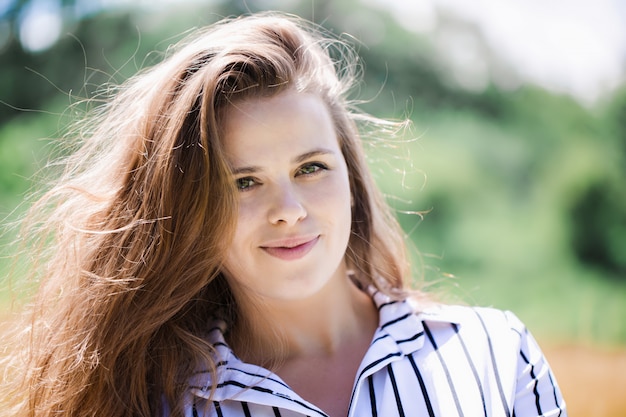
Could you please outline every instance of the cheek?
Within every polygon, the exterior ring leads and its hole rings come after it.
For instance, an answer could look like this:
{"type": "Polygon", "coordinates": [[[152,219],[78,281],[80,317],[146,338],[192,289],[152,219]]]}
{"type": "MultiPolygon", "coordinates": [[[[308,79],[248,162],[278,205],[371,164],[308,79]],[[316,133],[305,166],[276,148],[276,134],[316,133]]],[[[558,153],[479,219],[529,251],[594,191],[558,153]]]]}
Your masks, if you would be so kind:
{"type": "Polygon", "coordinates": [[[244,204],[240,203],[236,219],[236,224],[232,239],[227,249],[226,254],[225,268],[231,270],[239,264],[238,260],[243,256],[245,251],[250,245],[252,229],[253,220],[251,216],[254,211],[244,204]]]}
{"type": "Polygon", "coordinates": [[[318,213],[339,233],[349,232],[351,228],[351,223],[352,213],[350,188],[347,180],[341,178],[328,184],[321,188],[316,195],[310,198],[310,208],[309,213],[318,213]]]}
{"type": "Polygon", "coordinates": [[[245,286],[246,286],[250,283],[244,278],[250,276],[251,265],[244,260],[251,258],[246,253],[246,248],[244,244],[246,241],[245,236],[235,235],[235,236],[230,246],[227,251],[225,261],[222,267],[222,271],[231,288],[245,286]]]}
{"type": "Polygon", "coordinates": [[[327,199],[329,204],[333,204],[337,208],[341,207],[346,208],[347,206],[349,213],[352,202],[352,197],[348,178],[347,177],[339,177],[336,181],[325,188],[327,195],[328,193],[327,199]]]}
{"type": "Polygon", "coordinates": [[[236,225],[233,239],[232,246],[236,245],[240,246],[245,237],[249,237],[252,232],[254,225],[258,223],[258,219],[260,215],[260,203],[250,200],[243,199],[239,201],[238,210],[236,217],[236,225]]]}

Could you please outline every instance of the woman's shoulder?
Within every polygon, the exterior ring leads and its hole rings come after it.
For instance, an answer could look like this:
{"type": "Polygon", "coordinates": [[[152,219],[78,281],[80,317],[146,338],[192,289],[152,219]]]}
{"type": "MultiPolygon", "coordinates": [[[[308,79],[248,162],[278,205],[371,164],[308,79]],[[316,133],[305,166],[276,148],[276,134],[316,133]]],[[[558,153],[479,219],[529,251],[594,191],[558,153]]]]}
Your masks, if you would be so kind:
{"type": "Polygon", "coordinates": [[[528,331],[523,322],[511,311],[488,307],[460,305],[439,304],[429,306],[421,310],[416,310],[416,314],[424,328],[425,335],[433,342],[446,340],[451,337],[469,346],[506,351],[517,351],[524,339],[528,338],[528,331]]]}
{"type": "Polygon", "coordinates": [[[373,293],[374,300],[380,312],[382,327],[406,321],[420,327],[424,326],[426,332],[444,332],[448,329],[461,335],[468,334],[476,335],[483,334],[489,337],[497,335],[501,336],[505,334],[510,335],[512,339],[518,339],[527,334],[527,330],[523,322],[511,311],[491,307],[473,306],[458,304],[448,304],[435,302],[429,299],[410,295],[402,297],[394,298],[380,292],[373,293]]]}
{"type": "Polygon", "coordinates": [[[427,306],[421,310],[417,308],[417,314],[423,321],[430,322],[445,322],[454,323],[461,327],[481,328],[487,331],[509,329],[520,334],[526,331],[526,327],[522,322],[513,312],[492,307],[472,306],[453,304],[438,304],[427,306]]]}

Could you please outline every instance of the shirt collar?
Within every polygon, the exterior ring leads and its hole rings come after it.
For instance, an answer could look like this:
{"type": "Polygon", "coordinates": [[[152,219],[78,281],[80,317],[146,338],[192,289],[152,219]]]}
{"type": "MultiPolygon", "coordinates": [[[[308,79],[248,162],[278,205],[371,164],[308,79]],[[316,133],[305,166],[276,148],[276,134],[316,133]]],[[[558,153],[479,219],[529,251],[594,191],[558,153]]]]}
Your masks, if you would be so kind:
{"type": "MultiPolygon", "coordinates": [[[[433,307],[423,310],[411,299],[393,299],[388,295],[377,290],[370,290],[370,294],[379,312],[379,325],[370,348],[366,354],[359,373],[362,377],[368,367],[368,375],[389,361],[399,359],[420,349],[424,344],[424,321],[430,325],[459,323],[459,318],[449,309],[433,307]]],[[[324,414],[319,410],[312,407],[295,393],[277,375],[262,367],[241,361],[226,343],[224,336],[226,325],[222,320],[215,320],[208,336],[209,342],[214,346],[218,375],[218,385],[213,397],[214,402],[228,399],[263,403],[265,398],[269,403],[289,409],[298,409],[308,415],[324,414]]],[[[201,370],[192,376],[189,382],[192,395],[203,398],[209,398],[211,391],[210,372],[201,370]]]]}
{"type": "MultiPolygon", "coordinates": [[[[217,367],[218,382],[217,387],[211,399],[218,402],[226,400],[232,400],[274,406],[299,412],[304,415],[315,416],[326,416],[323,412],[303,399],[296,393],[277,375],[265,368],[244,362],[238,358],[226,343],[224,337],[224,333],[226,326],[223,321],[216,320],[208,338],[214,347],[217,367]]],[[[191,394],[200,398],[209,399],[211,395],[211,372],[204,370],[196,373],[189,381],[191,394]]]]}
{"type": "Polygon", "coordinates": [[[397,345],[398,350],[404,355],[408,355],[420,349],[424,344],[424,322],[435,325],[440,324],[448,325],[453,323],[460,324],[460,319],[453,311],[443,308],[439,305],[429,305],[426,309],[421,309],[418,303],[413,298],[394,299],[379,290],[370,290],[373,300],[379,311],[379,326],[375,339],[386,336],[397,345]]]}

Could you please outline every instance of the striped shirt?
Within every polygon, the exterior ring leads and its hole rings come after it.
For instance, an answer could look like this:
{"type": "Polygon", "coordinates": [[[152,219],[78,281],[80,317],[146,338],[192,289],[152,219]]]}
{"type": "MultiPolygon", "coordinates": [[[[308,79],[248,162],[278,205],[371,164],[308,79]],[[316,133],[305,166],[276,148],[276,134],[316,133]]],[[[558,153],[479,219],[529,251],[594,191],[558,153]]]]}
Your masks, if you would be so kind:
{"type": "MultiPolygon", "coordinates": [[[[456,306],[443,306],[418,313],[408,300],[393,301],[378,291],[373,297],[379,311],[380,324],[356,374],[348,413],[348,417],[437,416],[494,417],[567,416],[565,405],[555,379],[538,345],[519,319],[511,313],[494,309],[456,306]]],[[[275,374],[263,368],[240,361],[226,344],[221,330],[218,325],[211,332],[211,337],[220,357],[218,364],[219,381],[213,398],[209,398],[211,384],[208,373],[198,373],[191,379],[185,416],[253,416],[289,417],[302,416],[326,417],[325,412],[299,396],[275,374]]]]}

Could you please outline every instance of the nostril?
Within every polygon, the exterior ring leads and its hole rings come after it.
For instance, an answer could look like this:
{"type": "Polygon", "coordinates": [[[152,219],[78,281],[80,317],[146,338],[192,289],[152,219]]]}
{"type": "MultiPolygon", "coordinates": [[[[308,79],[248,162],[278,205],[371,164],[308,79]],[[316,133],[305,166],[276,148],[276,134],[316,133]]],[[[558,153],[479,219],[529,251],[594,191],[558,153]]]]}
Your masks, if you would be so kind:
{"type": "Polygon", "coordinates": [[[270,210],[269,221],[274,224],[278,224],[282,223],[289,224],[294,224],[306,217],[306,210],[302,204],[294,200],[288,201],[283,200],[281,203],[277,204],[270,210]]]}

